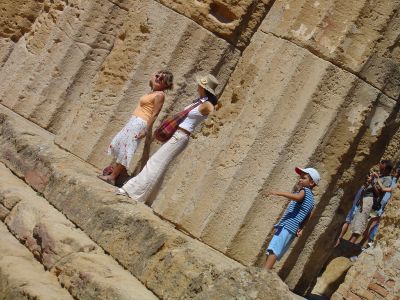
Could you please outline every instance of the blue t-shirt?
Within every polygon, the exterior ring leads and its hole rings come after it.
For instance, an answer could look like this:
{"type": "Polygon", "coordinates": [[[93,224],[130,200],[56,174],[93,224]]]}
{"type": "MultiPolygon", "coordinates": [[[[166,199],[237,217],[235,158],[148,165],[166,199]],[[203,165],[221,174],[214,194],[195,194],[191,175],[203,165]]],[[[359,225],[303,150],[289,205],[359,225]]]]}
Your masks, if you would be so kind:
{"type": "Polygon", "coordinates": [[[288,230],[291,234],[296,234],[300,226],[311,212],[314,206],[314,198],[311,189],[307,188],[303,188],[305,195],[303,201],[291,201],[288,206],[284,214],[278,223],[273,227],[279,227],[281,226],[288,230]]]}

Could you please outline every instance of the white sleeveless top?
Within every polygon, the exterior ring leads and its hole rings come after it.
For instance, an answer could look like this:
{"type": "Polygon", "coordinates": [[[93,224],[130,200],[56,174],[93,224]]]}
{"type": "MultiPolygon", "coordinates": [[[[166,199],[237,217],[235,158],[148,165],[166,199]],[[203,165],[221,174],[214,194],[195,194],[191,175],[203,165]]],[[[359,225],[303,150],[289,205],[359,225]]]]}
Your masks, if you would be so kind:
{"type": "MultiPolygon", "coordinates": [[[[207,115],[202,115],[199,110],[199,106],[202,104],[200,104],[189,112],[189,113],[182,123],[180,123],[179,127],[184,129],[188,131],[189,132],[193,132],[196,126],[208,117],[207,115]]],[[[202,99],[201,100],[203,104],[206,101],[202,99]]]]}

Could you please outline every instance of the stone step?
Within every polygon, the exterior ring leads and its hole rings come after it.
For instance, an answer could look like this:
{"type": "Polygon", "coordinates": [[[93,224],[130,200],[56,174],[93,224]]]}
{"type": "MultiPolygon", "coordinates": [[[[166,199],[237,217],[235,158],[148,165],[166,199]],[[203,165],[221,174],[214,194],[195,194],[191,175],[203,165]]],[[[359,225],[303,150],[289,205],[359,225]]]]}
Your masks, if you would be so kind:
{"type": "Polygon", "coordinates": [[[114,188],[96,178],[98,170],[58,147],[54,143],[54,136],[5,108],[0,106],[0,160],[16,174],[22,178],[38,192],[42,193],[46,199],[138,279],[159,297],[174,299],[199,297],[199,299],[217,299],[226,293],[247,293],[255,289],[260,298],[264,298],[268,295],[274,295],[274,299],[293,299],[287,287],[276,274],[255,268],[247,268],[197,240],[187,236],[156,216],[150,208],[141,203],[134,203],[131,199],[114,195],[114,188]]]}
{"type": "Polygon", "coordinates": [[[1,299],[18,299],[59,300],[72,300],[73,298],[66,289],[62,288],[55,275],[49,272],[45,271],[42,265],[36,261],[32,254],[12,236],[4,224],[0,221],[0,295],[1,299]]]}
{"type": "Polygon", "coordinates": [[[0,202],[10,211],[4,222],[13,235],[32,252],[36,259],[40,261],[45,268],[57,276],[60,282],[71,294],[76,299],[158,299],[127,271],[120,266],[84,233],[68,220],[58,211],[22,181],[10,172],[4,165],[0,163],[0,175],[2,179],[0,183],[0,202]]]}

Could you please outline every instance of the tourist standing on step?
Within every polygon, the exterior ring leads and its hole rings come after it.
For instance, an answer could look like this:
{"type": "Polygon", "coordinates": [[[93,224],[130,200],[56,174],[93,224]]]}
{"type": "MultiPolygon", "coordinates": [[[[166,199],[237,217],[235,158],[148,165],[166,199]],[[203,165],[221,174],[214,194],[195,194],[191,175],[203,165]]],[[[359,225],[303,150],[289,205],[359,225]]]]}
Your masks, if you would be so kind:
{"type": "Polygon", "coordinates": [[[132,116],[128,122],[116,136],[112,140],[108,150],[108,154],[113,156],[116,162],[111,174],[107,175],[99,175],[98,178],[111,184],[114,185],[116,180],[121,173],[129,168],[130,162],[134,154],[137,149],[142,138],[146,136],[151,129],[154,122],[162,108],[165,98],[165,90],[173,89],[173,76],[171,72],[167,71],[159,71],[150,78],[149,84],[151,89],[150,93],[145,95],[140,98],[139,103],[135,110],[133,111],[132,116]]]}
{"type": "Polygon", "coordinates": [[[380,202],[384,193],[382,190],[381,186],[388,189],[391,185],[392,180],[390,175],[393,167],[392,161],[388,160],[382,160],[379,164],[379,174],[373,172],[372,174],[373,178],[370,183],[366,188],[364,192],[358,208],[357,208],[350,226],[352,234],[349,240],[350,242],[355,243],[360,236],[367,229],[368,221],[371,212],[373,208],[374,202],[376,203],[380,202]],[[377,182],[378,178],[381,184],[381,185],[377,182]]]}
{"type": "Polygon", "coordinates": [[[191,104],[194,108],[190,110],[186,118],[179,125],[179,127],[170,139],[158,149],[156,153],[152,155],[140,173],[128,181],[127,183],[117,190],[117,194],[128,196],[137,201],[144,202],[148,199],[152,192],[163,176],[168,166],[173,159],[187,147],[190,135],[198,124],[207,118],[209,114],[213,112],[218,100],[216,94],[215,89],[218,84],[217,79],[211,75],[201,76],[196,77],[197,85],[197,90],[199,97],[191,104]]]}
{"type": "Polygon", "coordinates": [[[365,183],[360,187],[355,196],[353,201],[352,206],[346,217],[344,224],[342,226],[341,231],[338,238],[337,239],[335,244],[334,247],[337,247],[344,236],[346,234],[349,227],[352,221],[356,211],[359,207],[361,203],[365,189],[368,187],[371,182],[373,177],[371,171],[366,177],[365,183]]]}
{"type": "Polygon", "coordinates": [[[374,239],[378,231],[380,219],[384,212],[385,207],[390,200],[392,195],[393,190],[397,187],[398,178],[400,177],[400,168],[396,167],[398,168],[393,169],[390,187],[386,188],[383,184],[381,180],[378,176],[378,174],[374,174],[377,179],[377,182],[380,187],[381,191],[384,193],[382,198],[377,200],[373,206],[373,208],[370,213],[370,217],[367,228],[364,232],[363,238],[359,243],[362,247],[367,239],[369,245],[374,239]]]}
{"type": "Polygon", "coordinates": [[[320,182],[320,176],[317,170],[313,168],[307,168],[303,169],[299,168],[295,168],[295,172],[300,175],[297,186],[299,192],[293,193],[272,191],[266,194],[268,196],[272,195],[281,196],[291,200],[283,216],[275,226],[275,232],[266,251],[267,259],[264,269],[271,269],[277,260],[280,260],[291,244],[296,236],[300,236],[304,227],[310,218],[314,205],[314,198],[312,190],[320,182]]]}

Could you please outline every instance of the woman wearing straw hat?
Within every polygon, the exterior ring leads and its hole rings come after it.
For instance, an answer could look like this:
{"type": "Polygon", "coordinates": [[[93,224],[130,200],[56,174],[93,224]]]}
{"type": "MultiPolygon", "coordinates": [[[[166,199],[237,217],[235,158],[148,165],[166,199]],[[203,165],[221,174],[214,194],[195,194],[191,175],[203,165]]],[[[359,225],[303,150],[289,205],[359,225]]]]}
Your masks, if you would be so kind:
{"type": "Polygon", "coordinates": [[[123,195],[128,196],[137,201],[144,202],[149,198],[154,188],[162,177],[171,161],[180,153],[184,150],[188,143],[190,135],[198,124],[200,124],[213,110],[218,101],[216,95],[215,89],[218,84],[217,78],[209,74],[205,76],[197,76],[196,81],[198,85],[197,90],[200,98],[195,100],[201,103],[191,110],[172,137],[162,146],[158,150],[148,161],[146,165],[138,175],[128,181],[123,187],[118,189],[116,193],[123,195]]]}
{"type": "Polygon", "coordinates": [[[151,92],[141,97],[138,105],[132,114],[132,116],[128,122],[114,138],[108,148],[108,154],[114,157],[116,164],[112,171],[112,173],[108,175],[100,175],[97,177],[110,184],[115,185],[115,181],[122,172],[129,168],[130,162],[134,154],[137,149],[141,139],[145,137],[159,113],[163,105],[165,97],[165,90],[172,89],[173,85],[173,75],[171,72],[163,70],[153,74],[149,81],[151,92]]]}

